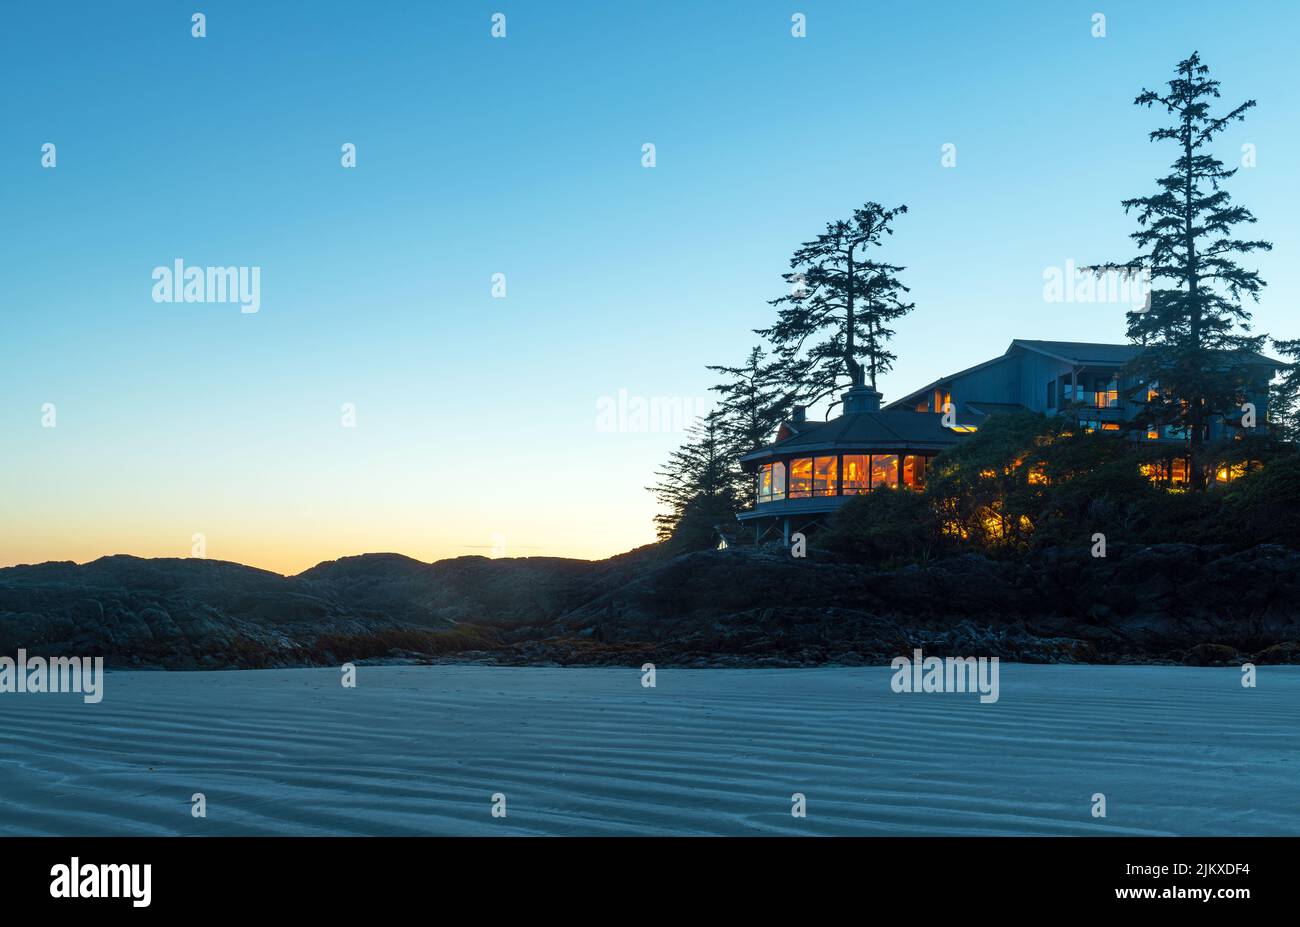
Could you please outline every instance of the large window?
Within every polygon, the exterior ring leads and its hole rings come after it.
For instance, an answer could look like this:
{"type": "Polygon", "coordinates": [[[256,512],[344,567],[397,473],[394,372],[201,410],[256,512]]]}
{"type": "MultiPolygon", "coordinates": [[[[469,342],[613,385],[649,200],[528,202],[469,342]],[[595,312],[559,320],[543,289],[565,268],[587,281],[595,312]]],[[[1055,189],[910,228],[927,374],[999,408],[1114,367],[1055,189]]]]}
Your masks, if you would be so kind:
{"type": "Polygon", "coordinates": [[[784,462],[778,462],[761,466],[757,475],[757,501],[761,503],[782,499],[785,494],[785,474],[786,470],[784,462]]]}
{"type": "Polygon", "coordinates": [[[868,491],[870,487],[869,466],[869,455],[843,455],[843,495],[849,495],[861,493],[868,491]]]}
{"type": "Polygon", "coordinates": [[[1117,378],[1103,378],[1096,381],[1095,405],[1098,408],[1116,408],[1119,404],[1119,384],[1117,378]]]}
{"type": "Polygon", "coordinates": [[[837,494],[838,490],[837,478],[838,474],[838,458],[834,456],[827,457],[816,457],[814,463],[814,480],[813,495],[818,496],[832,496],[837,494]]]}
{"type": "Polygon", "coordinates": [[[871,485],[873,489],[885,487],[897,488],[899,484],[899,456],[894,454],[884,455],[872,455],[871,457],[871,485]]]}
{"type": "Polygon", "coordinates": [[[811,458],[795,459],[790,463],[789,498],[801,498],[810,496],[812,492],[813,462],[811,458]]]}
{"type": "Polygon", "coordinates": [[[761,467],[758,476],[758,501],[765,502],[787,498],[791,499],[859,494],[875,489],[905,487],[918,490],[924,488],[929,458],[921,455],[878,454],[847,454],[840,456],[820,456],[813,458],[802,458],[761,467]]]}
{"type": "Polygon", "coordinates": [[[904,458],[902,475],[903,485],[915,489],[920,489],[924,487],[926,466],[927,460],[924,456],[909,455],[904,458]]]}

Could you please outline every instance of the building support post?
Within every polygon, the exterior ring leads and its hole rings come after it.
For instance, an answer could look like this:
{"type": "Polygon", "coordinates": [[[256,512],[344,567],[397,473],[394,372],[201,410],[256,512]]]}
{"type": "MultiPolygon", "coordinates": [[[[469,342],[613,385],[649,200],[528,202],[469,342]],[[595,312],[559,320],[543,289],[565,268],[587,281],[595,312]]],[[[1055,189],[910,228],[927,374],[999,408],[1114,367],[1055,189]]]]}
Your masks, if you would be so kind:
{"type": "Polygon", "coordinates": [[[788,517],[783,519],[783,545],[788,548],[790,545],[790,522],[788,517]]]}

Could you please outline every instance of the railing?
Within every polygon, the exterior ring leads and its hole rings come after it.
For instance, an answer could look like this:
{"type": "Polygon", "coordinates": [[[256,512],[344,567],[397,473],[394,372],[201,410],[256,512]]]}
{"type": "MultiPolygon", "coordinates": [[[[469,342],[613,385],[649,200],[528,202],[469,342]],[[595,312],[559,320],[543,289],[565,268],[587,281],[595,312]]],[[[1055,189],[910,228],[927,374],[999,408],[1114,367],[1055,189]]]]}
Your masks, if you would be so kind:
{"type": "Polygon", "coordinates": [[[1062,399],[1067,404],[1077,404],[1097,409],[1120,409],[1122,405],[1118,389],[1104,390],[1100,391],[1086,390],[1066,384],[1062,388],[1062,399]]]}

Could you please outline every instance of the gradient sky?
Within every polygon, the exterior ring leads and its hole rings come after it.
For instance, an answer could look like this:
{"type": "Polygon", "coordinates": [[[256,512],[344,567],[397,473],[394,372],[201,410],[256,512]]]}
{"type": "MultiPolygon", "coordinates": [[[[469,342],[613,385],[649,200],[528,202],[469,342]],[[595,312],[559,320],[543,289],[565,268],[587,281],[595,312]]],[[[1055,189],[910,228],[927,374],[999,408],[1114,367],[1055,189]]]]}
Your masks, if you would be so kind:
{"type": "Polygon", "coordinates": [[[1165,117],[1131,105],[1143,85],[1162,89],[1176,62],[1197,48],[1223,85],[1225,106],[1253,96],[1260,105],[1222,137],[1219,155],[1236,164],[1243,142],[1257,145],[1259,163],[1229,186],[1277,248],[1255,262],[1270,285],[1256,313],[1259,330],[1299,338],[1300,192],[1293,161],[1300,147],[1295,52],[1300,6],[1293,2],[990,3],[740,2],[223,2],[46,2],[7,8],[1,77],[4,300],[0,316],[0,565],[107,555],[188,556],[195,532],[206,536],[207,555],[290,573],[341,555],[393,550],[426,560],[468,554],[606,556],[653,540],[654,500],[643,488],[681,435],[598,431],[600,397],[708,398],[706,364],[738,362],[770,319],[791,250],[866,200],[910,206],[883,256],[903,266],[918,309],[897,326],[898,366],[880,383],[887,400],[1003,351],[1013,337],[1123,342],[1123,309],[1109,305],[1047,305],[1042,294],[1045,268],[1132,256],[1121,197],[1150,193],[1174,152],[1145,138],[1165,117]],[[151,270],[180,258],[193,265],[259,265],[262,311],[243,315],[235,305],[153,303],[151,270]],[[507,13],[507,39],[489,36],[491,13],[507,13]],[[808,38],[790,37],[792,12],[808,15],[808,38]],[[190,37],[192,11],[207,13],[207,38],[190,37]],[[340,427],[340,405],[356,403],[357,428],[340,427]],[[357,168],[339,166],[342,143],[357,145],[357,168]],[[491,298],[492,274],[506,273],[508,298],[491,298]],[[39,166],[43,143],[57,144],[57,168],[39,166]],[[1091,14],[1106,13],[1107,37],[1091,37],[1091,14]],[[642,143],[657,145],[657,167],[641,167],[642,143]],[[42,404],[56,404],[57,428],[41,427],[42,404]],[[957,167],[940,166],[943,144],[957,145],[957,167]]]}

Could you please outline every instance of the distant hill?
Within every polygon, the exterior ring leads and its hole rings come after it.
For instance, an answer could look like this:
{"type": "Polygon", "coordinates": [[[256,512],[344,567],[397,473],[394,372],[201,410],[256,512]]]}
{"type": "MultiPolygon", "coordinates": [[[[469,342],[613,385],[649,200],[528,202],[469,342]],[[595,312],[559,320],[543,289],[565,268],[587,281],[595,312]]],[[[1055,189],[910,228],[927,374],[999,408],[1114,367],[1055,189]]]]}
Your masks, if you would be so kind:
{"type": "Polygon", "coordinates": [[[600,562],[552,558],[493,559],[465,557],[428,564],[395,554],[370,554],[330,561],[289,577],[229,562],[111,556],[82,565],[60,562],[0,569],[0,654],[103,655],[109,665],[196,668],[326,665],[361,659],[467,659],[506,662],[737,665],[802,665],[885,661],[918,646],[935,655],[986,655],[1033,662],[1171,661],[1197,663],[1300,662],[1300,554],[1274,545],[1243,552],[1173,544],[1113,549],[1105,560],[1082,551],[1052,550],[1034,562],[991,560],[972,555],[887,569],[842,561],[819,552],[797,560],[781,549],[738,548],[668,557],[652,546],[600,562]]]}

